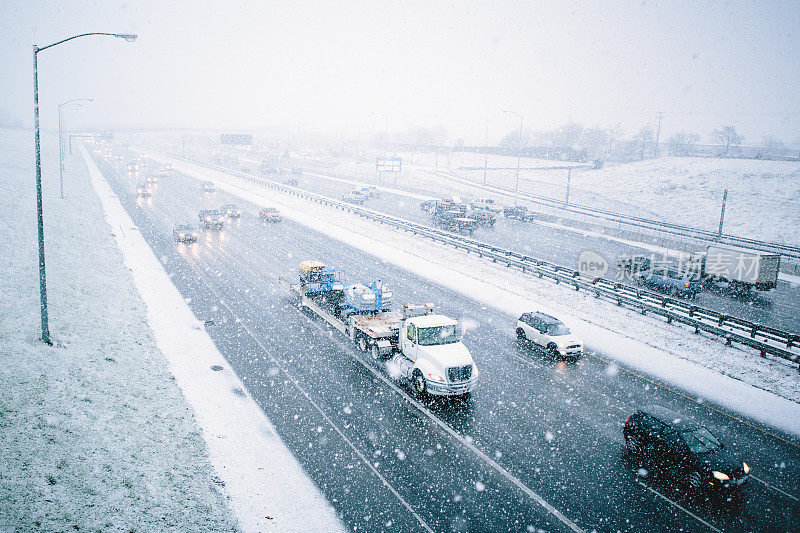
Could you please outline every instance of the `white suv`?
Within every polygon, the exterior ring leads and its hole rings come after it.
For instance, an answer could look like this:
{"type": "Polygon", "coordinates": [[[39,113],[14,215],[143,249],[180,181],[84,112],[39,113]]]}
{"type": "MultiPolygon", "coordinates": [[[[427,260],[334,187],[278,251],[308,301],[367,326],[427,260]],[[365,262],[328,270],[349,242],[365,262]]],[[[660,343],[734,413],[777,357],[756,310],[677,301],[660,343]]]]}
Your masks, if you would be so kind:
{"type": "Polygon", "coordinates": [[[551,357],[577,360],[583,355],[583,346],[581,340],[570,331],[563,322],[552,316],[539,312],[523,313],[517,322],[516,332],[519,340],[527,340],[543,348],[551,357]]]}

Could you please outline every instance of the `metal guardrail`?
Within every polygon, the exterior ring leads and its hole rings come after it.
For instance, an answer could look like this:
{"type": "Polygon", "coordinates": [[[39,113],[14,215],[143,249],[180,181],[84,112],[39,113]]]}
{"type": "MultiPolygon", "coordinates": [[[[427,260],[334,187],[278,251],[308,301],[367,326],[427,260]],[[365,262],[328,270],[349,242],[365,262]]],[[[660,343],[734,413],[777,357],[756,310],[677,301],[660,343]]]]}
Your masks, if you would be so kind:
{"type": "MultiPolygon", "coordinates": [[[[576,204],[568,204],[563,201],[530,193],[518,192],[518,197],[524,200],[576,214],[601,218],[618,223],[623,223],[628,225],[701,240],[738,246],[754,246],[766,251],[779,254],[796,259],[800,258],[800,246],[764,241],[723,233],[678,224],[654,220],[576,204]]],[[[436,171],[418,168],[422,172],[444,179],[492,192],[513,197],[515,191],[509,187],[483,184],[481,180],[474,179],[448,171],[436,171]]]]}
{"type": "Polygon", "coordinates": [[[550,279],[558,284],[565,284],[577,290],[584,290],[621,306],[637,310],[643,314],[651,313],[665,318],[668,323],[677,322],[694,328],[696,334],[702,331],[715,335],[725,340],[728,345],[735,343],[756,349],[763,358],[768,354],[797,363],[800,372],[800,350],[791,351],[800,346],[800,335],[788,332],[702,307],[657,293],[603,278],[589,278],[572,269],[492,245],[461,235],[413,222],[334,199],[226,167],[156,149],[172,157],[232,175],[295,196],[340,209],[441,242],[505,265],[518,268],[524,273],[550,279]]]}

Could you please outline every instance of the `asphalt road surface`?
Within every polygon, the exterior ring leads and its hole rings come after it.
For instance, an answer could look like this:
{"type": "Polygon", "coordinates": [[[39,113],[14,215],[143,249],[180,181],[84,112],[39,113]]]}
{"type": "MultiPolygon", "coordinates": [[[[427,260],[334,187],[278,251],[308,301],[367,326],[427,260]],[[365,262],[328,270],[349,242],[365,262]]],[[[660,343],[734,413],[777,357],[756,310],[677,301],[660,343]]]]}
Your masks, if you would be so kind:
{"type": "MultiPolygon", "coordinates": [[[[197,180],[178,174],[160,180],[151,199],[136,199],[135,181],[122,172],[100,167],[133,220],[199,319],[214,321],[206,329],[286,443],[350,529],[374,531],[527,531],[531,530],[668,531],[800,530],[800,445],[791,438],[759,429],[756,422],[737,419],[712,406],[608,363],[602,353],[588,354],[576,365],[552,361],[540,351],[517,343],[512,318],[289,220],[269,225],[258,218],[258,207],[225,193],[203,194],[197,180]],[[299,261],[314,258],[341,269],[350,283],[381,280],[393,289],[397,302],[435,301],[442,313],[474,324],[464,339],[482,374],[470,400],[419,399],[406,387],[389,378],[381,362],[374,362],[322,321],[297,309],[295,298],[278,284],[279,275],[295,279],[299,261]],[[623,421],[637,406],[656,403],[692,416],[709,426],[752,467],[754,476],[739,496],[728,498],[692,496],[665,472],[653,472],[626,454],[622,434],[623,421]],[[243,206],[242,218],[229,222],[223,232],[201,232],[198,244],[177,244],[172,235],[173,225],[187,221],[196,225],[198,211],[230,202],[243,206]]],[[[392,203],[385,194],[380,202],[392,203]]]]}

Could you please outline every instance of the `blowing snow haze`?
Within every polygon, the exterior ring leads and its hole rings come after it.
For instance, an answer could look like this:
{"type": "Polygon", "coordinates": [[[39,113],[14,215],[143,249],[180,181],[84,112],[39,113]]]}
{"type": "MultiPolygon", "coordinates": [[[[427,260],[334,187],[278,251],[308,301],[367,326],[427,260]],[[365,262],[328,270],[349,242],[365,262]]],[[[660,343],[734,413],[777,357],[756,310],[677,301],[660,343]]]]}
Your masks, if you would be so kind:
{"type": "MultiPolygon", "coordinates": [[[[796,2],[511,2],[450,4],[443,2],[160,2],[5,2],[0,7],[0,41],[3,47],[1,108],[5,119],[31,126],[30,45],[44,45],[86,30],[138,33],[136,44],[84,39],[40,56],[41,104],[46,110],[71,97],[91,94],[96,102],[76,115],[75,123],[90,126],[163,126],[283,130],[374,135],[382,132],[383,121],[372,112],[388,114],[390,131],[442,127],[449,143],[482,144],[488,120],[490,142],[497,142],[517,125],[515,117],[501,112],[508,108],[525,116],[525,130],[547,130],[572,120],[587,127],[621,123],[630,134],[664,113],[662,140],[684,129],[705,136],[722,124],[733,124],[748,143],[760,142],[765,135],[793,144],[800,135],[800,109],[795,89],[800,85],[798,62],[800,7],[796,2]]],[[[52,113],[43,113],[44,127],[56,126],[52,113]]]]}
{"type": "Polygon", "coordinates": [[[436,532],[547,532],[800,531],[800,63],[800,2],[337,1],[0,1],[0,480],[0,531],[436,532]]]}

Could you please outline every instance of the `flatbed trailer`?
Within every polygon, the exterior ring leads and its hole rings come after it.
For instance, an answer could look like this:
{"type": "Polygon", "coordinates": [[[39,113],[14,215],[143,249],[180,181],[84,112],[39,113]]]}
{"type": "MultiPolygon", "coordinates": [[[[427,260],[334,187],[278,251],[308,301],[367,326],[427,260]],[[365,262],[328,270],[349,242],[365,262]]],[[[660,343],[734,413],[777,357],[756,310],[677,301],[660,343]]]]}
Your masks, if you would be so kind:
{"type": "Polygon", "coordinates": [[[443,396],[468,396],[477,382],[479,372],[468,350],[461,341],[461,331],[458,322],[446,316],[433,314],[434,305],[430,303],[419,305],[405,304],[400,311],[383,309],[365,312],[341,304],[341,290],[329,284],[322,288],[318,274],[336,272],[319,262],[302,262],[300,270],[300,282],[295,284],[284,278],[279,278],[279,284],[297,295],[300,307],[311,311],[349,339],[362,351],[370,352],[374,360],[386,359],[393,370],[389,372],[392,377],[408,384],[421,396],[428,394],[443,396]]]}
{"type": "MultiPolygon", "coordinates": [[[[339,314],[335,308],[331,308],[323,303],[317,295],[306,293],[301,284],[294,284],[280,276],[279,281],[282,286],[299,295],[299,305],[310,310],[351,340],[363,351],[370,351],[375,359],[388,356],[398,349],[399,337],[399,331],[405,317],[403,313],[395,310],[366,313],[355,313],[339,314]]],[[[425,314],[434,308],[430,303],[423,306],[411,306],[423,308],[425,314]]]]}

